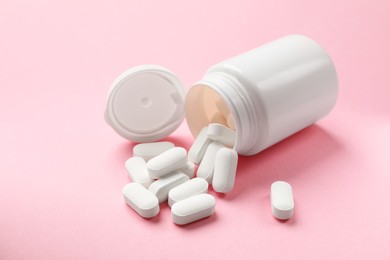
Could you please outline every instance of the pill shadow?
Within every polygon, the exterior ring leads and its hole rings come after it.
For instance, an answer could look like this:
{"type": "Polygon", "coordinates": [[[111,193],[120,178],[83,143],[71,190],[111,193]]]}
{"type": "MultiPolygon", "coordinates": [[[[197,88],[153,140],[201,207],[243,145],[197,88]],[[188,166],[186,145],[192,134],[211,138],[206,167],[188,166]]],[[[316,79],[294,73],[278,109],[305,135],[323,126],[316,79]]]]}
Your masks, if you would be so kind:
{"type": "Polygon", "coordinates": [[[192,230],[198,230],[201,228],[207,227],[208,225],[209,224],[210,224],[217,221],[218,217],[217,212],[214,212],[214,214],[206,218],[184,225],[180,225],[174,224],[178,229],[191,231],[192,230]]]}
{"type": "Polygon", "coordinates": [[[155,224],[161,222],[161,220],[162,218],[160,213],[155,216],[156,217],[148,218],[144,218],[140,215],[134,210],[131,208],[125,203],[124,204],[124,210],[130,215],[132,219],[136,219],[141,221],[144,223],[155,224]]]}
{"type": "Polygon", "coordinates": [[[333,136],[322,128],[317,125],[312,125],[265,150],[256,155],[250,156],[239,156],[238,166],[235,186],[232,192],[222,196],[226,200],[232,200],[240,196],[251,189],[258,189],[262,187],[269,189],[269,185],[274,181],[278,179],[283,180],[287,180],[299,177],[304,175],[316,173],[309,170],[313,165],[337,155],[343,148],[342,144],[333,136]]]}
{"type": "Polygon", "coordinates": [[[293,216],[289,219],[283,220],[275,218],[276,217],[273,217],[274,221],[275,221],[281,224],[288,226],[292,226],[296,224],[296,218],[297,217],[293,216]]]}

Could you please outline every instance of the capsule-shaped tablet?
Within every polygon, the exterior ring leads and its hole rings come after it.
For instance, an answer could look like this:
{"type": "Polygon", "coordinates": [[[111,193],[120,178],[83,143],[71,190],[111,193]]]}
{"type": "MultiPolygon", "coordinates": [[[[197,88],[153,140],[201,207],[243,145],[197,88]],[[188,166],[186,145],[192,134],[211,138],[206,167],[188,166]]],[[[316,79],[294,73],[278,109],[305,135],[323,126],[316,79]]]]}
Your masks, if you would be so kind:
{"type": "Polygon", "coordinates": [[[140,215],[145,218],[151,218],[157,215],[160,209],[157,197],[155,196],[139,183],[130,183],[125,185],[122,191],[125,201],[128,205],[140,215]]]}
{"type": "Polygon", "coordinates": [[[217,153],[215,160],[214,173],[212,183],[213,189],[217,192],[226,193],[230,192],[233,188],[235,181],[236,173],[238,158],[237,152],[231,149],[227,148],[221,148],[217,153]]]}
{"type": "Polygon", "coordinates": [[[192,162],[188,161],[186,166],[183,168],[179,169],[179,171],[180,171],[187,175],[190,179],[194,177],[195,173],[195,164],[192,162]]]}
{"type": "Polygon", "coordinates": [[[189,177],[183,173],[179,172],[176,172],[176,173],[166,176],[153,182],[149,187],[149,191],[153,194],[158,198],[159,203],[161,203],[167,200],[169,191],[175,187],[189,180],[189,177]]]}
{"type": "Polygon", "coordinates": [[[177,186],[171,190],[170,191],[168,195],[168,203],[170,207],[175,203],[177,202],[188,198],[199,194],[207,193],[208,189],[208,185],[209,185],[207,181],[201,178],[194,178],[177,186]]]}
{"type": "Polygon", "coordinates": [[[179,225],[184,225],[210,216],[214,213],[215,209],[215,199],[212,195],[208,194],[201,194],[182,200],[174,204],[171,209],[172,216],[173,222],[179,225]]]}
{"type": "Polygon", "coordinates": [[[196,164],[199,164],[202,159],[207,148],[211,141],[207,136],[208,128],[204,127],[198,135],[195,140],[188,153],[188,160],[196,164]]]}
{"type": "Polygon", "coordinates": [[[271,186],[270,198],[271,200],[272,213],[274,217],[283,220],[289,219],[293,216],[294,206],[294,202],[292,188],[290,184],[286,182],[282,181],[275,181],[271,186]]]}
{"type": "Polygon", "coordinates": [[[125,166],[126,169],[128,173],[128,175],[132,182],[140,183],[142,185],[146,188],[150,187],[149,186],[154,180],[149,177],[148,171],[146,165],[146,163],[144,159],[140,157],[131,157],[126,161],[125,166]]]}
{"type": "Polygon", "coordinates": [[[146,161],[147,161],[156,156],[176,146],[173,143],[169,142],[153,142],[151,143],[141,143],[134,146],[133,151],[133,156],[141,157],[146,161]]]}
{"type": "Polygon", "coordinates": [[[236,130],[236,128],[233,116],[232,114],[229,114],[227,118],[226,117],[227,125],[228,127],[234,130],[236,130]]]}
{"type": "Polygon", "coordinates": [[[207,148],[207,149],[203,158],[198,168],[197,175],[199,177],[204,179],[209,183],[213,182],[212,181],[214,169],[216,155],[219,149],[224,148],[224,146],[220,143],[216,142],[212,142],[207,148]]]}
{"type": "Polygon", "coordinates": [[[185,149],[181,147],[174,147],[151,159],[147,163],[147,167],[150,178],[156,179],[160,178],[166,175],[170,174],[179,169],[187,166],[187,153],[185,149]]]}
{"type": "Polygon", "coordinates": [[[226,146],[230,148],[234,147],[236,138],[236,132],[232,129],[220,124],[213,123],[208,126],[208,130],[207,135],[211,140],[219,142],[226,146]]]}

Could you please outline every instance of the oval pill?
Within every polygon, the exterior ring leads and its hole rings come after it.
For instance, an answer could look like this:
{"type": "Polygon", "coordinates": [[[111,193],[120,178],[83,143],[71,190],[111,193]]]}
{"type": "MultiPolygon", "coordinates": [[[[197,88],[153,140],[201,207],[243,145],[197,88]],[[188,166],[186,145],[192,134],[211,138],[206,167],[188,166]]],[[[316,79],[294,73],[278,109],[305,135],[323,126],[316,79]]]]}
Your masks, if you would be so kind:
{"type": "Polygon", "coordinates": [[[284,220],[291,218],[293,214],[294,208],[294,204],[292,188],[290,184],[286,182],[282,181],[277,181],[273,183],[272,182],[270,196],[271,201],[272,213],[274,217],[279,219],[284,220]]]}
{"type": "Polygon", "coordinates": [[[211,142],[211,141],[207,136],[208,128],[204,127],[198,135],[195,140],[188,153],[188,160],[196,164],[199,164],[203,157],[208,146],[211,142]]]}
{"type": "Polygon", "coordinates": [[[207,148],[207,149],[198,169],[197,174],[198,177],[203,178],[209,183],[211,183],[213,176],[215,160],[216,155],[219,149],[224,148],[224,146],[220,143],[216,142],[212,142],[207,148]]]}
{"type": "Polygon", "coordinates": [[[149,187],[149,191],[156,196],[159,202],[160,203],[161,203],[167,200],[169,191],[175,187],[189,180],[189,177],[183,173],[179,172],[172,174],[164,177],[153,182],[149,187]]]}
{"type": "Polygon", "coordinates": [[[158,199],[144,187],[138,183],[130,183],[125,185],[122,191],[125,201],[128,205],[140,215],[145,218],[151,218],[155,216],[159,213],[160,208],[159,207],[158,199]]]}
{"type": "Polygon", "coordinates": [[[147,167],[150,178],[158,179],[179,169],[187,166],[187,153],[185,149],[181,147],[174,147],[149,160],[147,163],[147,167]]]}
{"type": "Polygon", "coordinates": [[[230,192],[233,188],[235,181],[236,173],[238,158],[237,152],[231,149],[227,148],[221,148],[217,153],[215,160],[214,173],[212,183],[213,189],[217,192],[226,193],[230,192]]]}
{"type": "Polygon", "coordinates": [[[211,140],[219,142],[226,146],[231,148],[234,147],[236,138],[236,133],[234,130],[224,126],[224,125],[213,123],[208,126],[208,130],[207,135],[211,140]]]}
{"type": "Polygon", "coordinates": [[[168,195],[168,205],[171,207],[174,203],[199,194],[207,193],[208,189],[208,182],[202,178],[194,178],[177,186],[171,190],[170,191],[168,195]]]}
{"type": "Polygon", "coordinates": [[[146,161],[147,161],[156,156],[176,146],[173,143],[169,142],[153,142],[151,143],[141,143],[134,146],[133,151],[133,156],[141,157],[146,161]]]}
{"type": "Polygon", "coordinates": [[[148,171],[146,165],[146,163],[144,159],[140,157],[130,157],[125,163],[125,167],[128,173],[128,175],[132,182],[140,183],[142,185],[146,188],[150,187],[149,186],[154,180],[149,177],[148,171]]]}
{"type": "Polygon", "coordinates": [[[214,213],[215,209],[215,198],[209,194],[200,194],[195,196],[182,200],[174,204],[171,209],[172,216],[173,222],[179,225],[184,225],[210,216],[214,213]]]}

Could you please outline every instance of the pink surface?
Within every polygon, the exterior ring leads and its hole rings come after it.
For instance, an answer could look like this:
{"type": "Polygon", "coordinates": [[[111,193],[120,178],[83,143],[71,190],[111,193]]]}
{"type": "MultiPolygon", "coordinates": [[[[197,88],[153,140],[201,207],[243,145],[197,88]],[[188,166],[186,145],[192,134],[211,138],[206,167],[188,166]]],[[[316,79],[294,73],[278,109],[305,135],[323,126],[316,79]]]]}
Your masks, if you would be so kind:
{"type": "MultiPolygon", "coordinates": [[[[0,2],[0,148],[0,259],[390,259],[390,209],[390,170],[389,161],[390,139],[390,48],[390,5],[388,0],[360,1],[267,0],[263,1],[92,1],[13,1],[0,2]],[[120,138],[103,120],[106,93],[113,79],[127,68],[144,63],[162,64],[178,74],[187,87],[200,78],[209,66],[219,61],[291,33],[307,34],[326,48],[335,62],[340,79],[340,95],[336,108],[325,119],[257,156],[240,158],[236,185],[233,192],[225,196],[217,195],[216,216],[185,227],[173,225],[169,208],[164,204],[158,218],[148,221],[138,216],[123,202],[121,189],[129,181],[124,168],[124,161],[131,156],[132,145],[120,138]],[[270,215],[269,185],[276,180],[285,180],[292,184],[295,193],[296,215],[289,222],[279,222],[270,215]]],[[[188,149],[192,139],[185,124],[169,138],[188,149]]]]}

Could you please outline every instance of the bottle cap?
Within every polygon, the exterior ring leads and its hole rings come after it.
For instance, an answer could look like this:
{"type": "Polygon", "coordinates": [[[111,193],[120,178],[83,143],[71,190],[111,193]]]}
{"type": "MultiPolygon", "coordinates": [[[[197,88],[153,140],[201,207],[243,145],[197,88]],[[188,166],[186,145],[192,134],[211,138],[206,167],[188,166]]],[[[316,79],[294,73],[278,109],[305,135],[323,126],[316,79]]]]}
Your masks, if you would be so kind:
{"type": "Polygon", "coordinates": [[[126,139],[137,142],[150,142],[159,140],[167,136],[177,129],[184,119],[184,106],[185,90],[183,85],[172,72],[163,67],[152,65],[142,65],[130,69],[121,74],[113,83],[109,92],[105,114],[105,120],[116,132],[126,139]]]}

